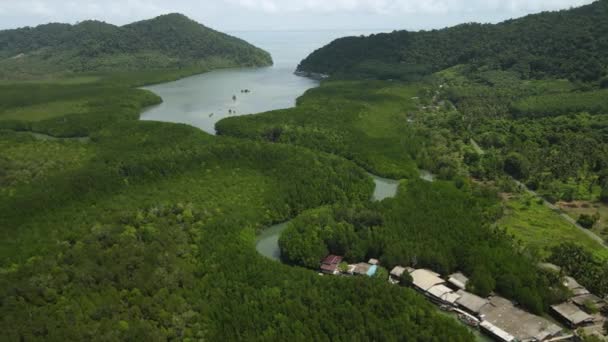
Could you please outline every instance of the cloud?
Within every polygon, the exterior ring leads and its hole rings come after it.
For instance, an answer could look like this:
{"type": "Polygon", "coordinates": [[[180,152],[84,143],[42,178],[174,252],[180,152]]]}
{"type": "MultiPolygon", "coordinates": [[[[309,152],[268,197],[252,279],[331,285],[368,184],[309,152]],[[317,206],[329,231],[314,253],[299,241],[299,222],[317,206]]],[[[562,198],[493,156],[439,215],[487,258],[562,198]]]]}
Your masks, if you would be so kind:
{"type": "Polygon", "coordinates": [[[229,3],[251,10],[271,13],[290,12],[313,12],[322,13],[345,12],[358,12],[380,14],[392,13],[396,14],[403,13],[407,14],[416,13],[424,14],[445,13],[450,13],[498,11],[507,11],[515,13],[532,12],[547,10],[552,10],[591,3],[594,0],[459,0],[338,0],[301,0],[297,1],[279,0],[223,0],[229,3]]]}
{"type": "Polygon", "coordinates": [[[241,30],[270,29],[361,28],[377,27],[418,28],[441,27],[468,21],[492,22],[544,10],[554,10],[591,3],[593,0],[169,0],[0,0],[0,29],[35,25],[50,22],[65,22],[72,23],[88,19],[96,19],[119,25],[156,16],[164,13],[179,12],[220,30],[233,29],[241,30]]]}

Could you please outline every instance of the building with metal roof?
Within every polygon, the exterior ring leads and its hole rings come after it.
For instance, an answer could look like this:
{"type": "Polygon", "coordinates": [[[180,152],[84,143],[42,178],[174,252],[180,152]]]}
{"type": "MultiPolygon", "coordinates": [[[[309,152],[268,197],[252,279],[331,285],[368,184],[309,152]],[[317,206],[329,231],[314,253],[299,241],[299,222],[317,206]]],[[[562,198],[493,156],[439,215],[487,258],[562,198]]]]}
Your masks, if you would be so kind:
{"type": "Polygon", "coordinates": [[[460,296],[456,303],[457,305],[466,311],[479,317],[481,311],[483,307],[490,302],[486,299],[478,296],[463,290],[460,290],[456,293],[460,296]]]}
{"type": "Polygon", "coordinates": [[[411,274],[413,281],[413,285],[420,290],[426,292],[435,285],[444,284],[445,282],[437,273],[424,269],[417,269],[419,270],[414,270],[411,274]]]}
{"type": "Polygon", "coordinates": [[[449,283],[458,289],[465,290],[469,279],[468,277],[461,273],[454,273],[448,277],[448,283],[449,283]]]}
{"type": "Polygon", "coordinates": [[[563,304],[555,305],[551,306],[552,310],[556,313],[561,320],[568,324],[572,328],[576,328],[588,324],[593,323],[594,320],[593,317],[588,314],[575,305],[571,303],[561,303],[563,304]]]}

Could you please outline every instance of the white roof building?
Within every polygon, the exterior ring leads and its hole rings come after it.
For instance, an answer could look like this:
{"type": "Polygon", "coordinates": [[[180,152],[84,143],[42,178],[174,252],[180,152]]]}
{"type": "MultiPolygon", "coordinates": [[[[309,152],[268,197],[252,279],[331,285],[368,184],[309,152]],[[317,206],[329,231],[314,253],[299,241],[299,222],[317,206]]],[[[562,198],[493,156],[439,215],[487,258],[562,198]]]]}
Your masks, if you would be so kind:
{"type": "Polygon", "coordinates": [[[434,286],[440,284],[444,284],[445,282],[437,273],[424,269],[419,269],[410,273],[413,279],[413,285],[419,289],[426,292],[427,291],[434,286]]]}
{"type": "Polygon", "coordinates": [[[460,297],[461,296],[453,292],[453,290],[442,284],[431,287],[427,292],[428,294],[446,303],[455,304],[460,297]]]}
{"type": "Polygon", "coordinates": [[[406,271],[406,268],[401,266],[396,266],[391,270],[390,275],[396,278],[400,278],[406,271]]]}
{"type": "Polygon", "coordinates": [[[489,303],[488,300],[463,290],[461,290],[456,293],[460,296],[456,303],[457,304],[466,310],[477,315],[479,315],[483,307],[489,303]]]}
{"type": "Polygon", "coordinates": [[[455,273],[451,275],[450,275],[448,279],[448,282],[458,288],[462,290],[466,290],[466,286],[469,280],[464,274],[460,273],[455,273]]]}

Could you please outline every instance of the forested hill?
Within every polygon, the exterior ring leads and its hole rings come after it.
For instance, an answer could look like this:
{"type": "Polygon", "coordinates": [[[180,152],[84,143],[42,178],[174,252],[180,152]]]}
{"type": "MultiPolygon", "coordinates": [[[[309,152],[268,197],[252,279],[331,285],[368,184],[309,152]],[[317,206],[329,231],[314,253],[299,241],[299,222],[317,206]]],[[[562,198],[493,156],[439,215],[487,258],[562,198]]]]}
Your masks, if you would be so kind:
{"type": "Polygon", "coordinates": [[[339,39],[313,53],[300,64],[298,71],[357,77],[409,79],[460,64],[472,64],[497,69],[518,71],[524,78],[557,77],[593,81],[606,72],[608,61],[608,0],[600,0],[586,6],[557,12],[546,12],[496,24],[465,24],[445,29],[419,32],[397,31],[386,34],[378,34],[367,37],[351,37],[339,39]]]}
{"type": "Polygon", "coordinates": [[[9,78],[34,75],[47,75],[54,72],[122,71],[127,70],[191,68],[202,70],[226,66],[259,66],[272,64],[272,59],[268,53],[240,39],[210,29],[180,14],[168,14],[149,20],[141,21],[120,27],[97,21],[85,21],[75,25],[52,23],[33,28],[29,27],[11,30],[0,31],[0,77],[9,78]]]}

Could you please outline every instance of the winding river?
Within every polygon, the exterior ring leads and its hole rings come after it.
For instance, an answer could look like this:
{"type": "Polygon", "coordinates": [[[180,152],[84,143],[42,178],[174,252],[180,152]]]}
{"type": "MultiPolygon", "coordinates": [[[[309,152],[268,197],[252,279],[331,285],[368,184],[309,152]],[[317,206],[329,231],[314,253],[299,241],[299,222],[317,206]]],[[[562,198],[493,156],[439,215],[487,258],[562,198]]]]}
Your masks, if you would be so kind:
{"type": "MultiPolygon", "coordinates": [[[[277,225],[272,226],[262,232],[258,237],[256,244],[256,249],[260,254],[273,260],[280,261],[280,250],[278,242],[280,235],[287,227],[289,222],[285,222],[277,225]]],[[[400,182],[396,180],[385,179],[371,174],[368,174],[373,178],[376,185],[372,199],[378,201],[388,198],[394,197],[397,193],[398,187],[400,182]]]]}
{"type": "MultiPolygon", "coordinates": [[[[141,119],[147,120],[189,124],[214,135],[216,122],[228,116],[252,114],[278,109],[289,108],[295,106],[296,99],[309,89],[318,86],[318,82],[310,79],[297,76],[293,74],[299,61],[318,48],[339,37],[375,33],[368,31],[331,31],[303,32],[294,31],[290,32],[232,32],[232,34],[266,50],[272,54],[275,63],[273,67],[219,70],[182,79],[177,81],[151,86],[145,88],[155,93],[163,98],[163,103],[149,109],[142,114],[141,119]]],[[[280,262],[279,236],[288,227],[288,221],[265,229],[258,237],[256,245],[257,251],[264,256],[280,262]]],[[[387,179],[370,174],[376,184],[372,200],[379,201],[396,196],[400,181],[387,179]]],[[[434,175],[421,169],[420,177],[428,181],[434,181],[434,175]]],[[[479,341],[489,341],[477,332],[472,330],[479,341]]]]}

